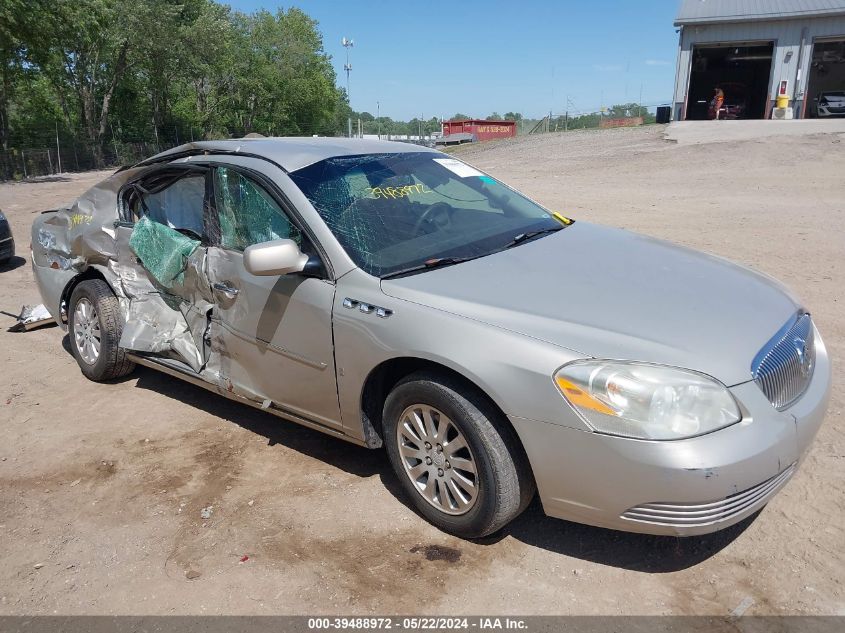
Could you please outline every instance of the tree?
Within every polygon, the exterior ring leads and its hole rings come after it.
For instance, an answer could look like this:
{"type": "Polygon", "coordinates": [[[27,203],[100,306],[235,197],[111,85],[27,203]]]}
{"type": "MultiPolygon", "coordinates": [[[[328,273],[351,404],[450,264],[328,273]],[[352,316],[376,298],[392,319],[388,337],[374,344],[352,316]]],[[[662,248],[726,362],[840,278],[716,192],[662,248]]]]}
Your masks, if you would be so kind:
{"type": "Polygon", "coordinates": [[[524,116],[520,113],[514,112],[508,112],[503,116],[504,120],[509,120],[518,122],[522,120],[524,116]]]}
{"type": "Polygon", "coordinates": [[[331,134],[346,134],[348,125],[348,120],[356,117],[348,102],[348,97],[345,88],[340,88],[337,94],[334,118],[331,134]]]}
{"type": "Polygon", "coordinates": [[[381,134],[384,135],[389,135],[393,134],[398,133],[395,129],[394,121],[389,117],[380,117],[377,119],[377,123],[380,124],[381,134]]]}
{"type": "Polygon", "coordinates": [[[317,22],[297,8],[273,12],[238,13],[212,0],[2,0],[0,10],[0,146],[41,147],[54,141],[58,120],[63,132],[93,148],[98,163],[103,163],[105,141],[138,140],[172,143],[192,138],[230,137],[255,131],[264,134],[333,134],[344,130],[351,111],[344,91],[338,88],[330,57],[325,51],[317,22]]]}
{"type": "MultiPolygon", "coordinates": [[[[161,129],[175,124],[172,109],[186,87],[185,81],[190,74],[202,72],[198,66],[198,54],[202,48],[209,48],[215,51],[226,51],[229,43],[220,22],[213,19],[217,6],[204,0],[181,0],[179,5],[165,7],[158,20],[158,27],[153,29],[150,37],[136,43],[134,56],[137,60],[137,73],[127,78],[127,83],[134,83],[138,95],[146,102],[147,108],[138,107],[139,118],[143,121],[151,121],[155,138],[161,129]],[[214,42],[215,46],[209,47],[208,42],[214,42]]],[[[123,106],[130,105],[123,101],[123,106]]]]}
{"type": "Polygon", "coordinates": [[[175,94],[173,98],[173,116],[180,124],[188,126],[192,132],[195,126],[203,137],[228,136],[226,128],[227,114],[231,101],[230,89],[234,81],[233,73],[234,59],[237,54],[234,33],[233,17],[227,7],[208,0],[204,0],[203,5],[193,22],[183,24],[180,30],[183,74],[175,83],[175,94]]]}
{"type": "Polygon", "coordinates": [[[486,120],[490,121],[495,120],[502,120],[502,117],[499,113],[494,111],[493,113],[486,117],[486,120]]]}
{"type": "Polygon", "coordinates": [[[299,9],[291,8],[287,12],[280,10],[275,15],[263,10],[253,15],[236,14],[236,26],[239,54],[235,62],[233,115],[232,126],[246,133],[253,131],[274,134],[314,134],[325,130],[327,123],[333,119],[337,102],[334,71],[322,47],[322,38],[314,21],[299,9]]]}
{"type": "Polygon", "coordinates": [[[449,121],[464,120],[472,119],[472,117],[468,115],[460,113],[457,113],[448,119],[449,121]]]}
{"type": "Polygon", "coordinates": [[[611,107],[607,113],[607,116],[614,118],[624,118],[632,116],[639,116],[640,111],[641,109],[639,105],[635,103],[627,103],[625,104],[618,104],[611,107]]]}
{"type": "Polygon", "coordinates": [[[30,96],[27,91],[19,90],[21,85],[34,78],[28,70],[27,52],[43,45],[46,40],[43,26],[45,22],[40,19],[48,9],[46,0],[5,0],[0,6],[0,148],[8,150],[11,130],[11,109],[17,95],[26,100],[30,96]]]}
{"type": "Polygon", "coordinates": [[[129,70],[138,63],[144,53],[141,44],[155,38],[157,32],[177,15],[175,6],[165,0],[149,0],[145,2],[134,2],[130,0],[58,0],[53,6],[53,11],[40,16],[44,21],[45,47],[28,50],[28,56],[53,84],[60,99],[76,101],[81,125],[87,140],[91,143],[97,162],[102,164],[102,144],[108,125],[112,99],[119,84],[129,70]]]}
{"type": "Polygon", "coordinates": [[[0,74],[0,129],[0,146],[4,150],[8,148],[9,132],[10,128],[9,119],[9,106],[13,96],[13,88],[18,84],[18,76],[21,71],[21,63],[22,43],[20,39],[21,27],[19,23],[19,16],[26,15],[23,4],[20,0],[9,0],[0,7],[0,74]]]}

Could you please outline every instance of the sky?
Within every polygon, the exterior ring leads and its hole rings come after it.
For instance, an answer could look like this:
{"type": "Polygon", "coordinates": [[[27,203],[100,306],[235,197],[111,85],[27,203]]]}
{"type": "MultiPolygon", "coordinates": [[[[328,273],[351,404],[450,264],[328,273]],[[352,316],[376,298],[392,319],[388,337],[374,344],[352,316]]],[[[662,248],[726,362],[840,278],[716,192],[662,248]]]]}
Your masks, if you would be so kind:
{"type": "Polygon", "coordinates": [[[318,21],[326,52],[331,55],[340,87],[346,85],[346,51],[340,41],[344,37],[353,39],[349,88],[351,108],[399,120],[451,116],[458,112],[481,118],[493,113],[518,112],[531,119],[550,113],[597,111],[601,106],[640,101],[647,105],[669,104],[672,94],[678,37],[672,24],[681,0],[562,0],[507,2],[499,0],[393,0],[300,0],[290,3],[267,0],[222,0],[237,10],[249,13],[262,8],[271,11],[296,6],[318,21]]]}

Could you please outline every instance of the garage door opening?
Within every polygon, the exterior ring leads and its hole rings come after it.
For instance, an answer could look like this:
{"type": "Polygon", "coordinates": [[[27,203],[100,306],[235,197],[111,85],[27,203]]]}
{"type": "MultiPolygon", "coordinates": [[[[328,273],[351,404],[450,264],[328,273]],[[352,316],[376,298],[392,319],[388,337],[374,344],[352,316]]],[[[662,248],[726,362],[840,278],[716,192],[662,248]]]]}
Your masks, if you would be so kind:
{"type": "Polygon", "coordinates": [[[806,94],[807,100],[805,116],[809,118],[822,118],[845,117],[845,39],[834,41],[817,41],[814,46],[806,94]]]}
{"type": "Polygon", "coordinates": [[[723,108],[719,118],[760,119],[767,117],[769,102],[769,91],[774,43],[757,45],[738,45],[734,44],[704,47],[694,47],[686,113],[686,120],[704,120],[716,117],[710,106],[716,89],[720,87],[725,96],[723,108]]]}

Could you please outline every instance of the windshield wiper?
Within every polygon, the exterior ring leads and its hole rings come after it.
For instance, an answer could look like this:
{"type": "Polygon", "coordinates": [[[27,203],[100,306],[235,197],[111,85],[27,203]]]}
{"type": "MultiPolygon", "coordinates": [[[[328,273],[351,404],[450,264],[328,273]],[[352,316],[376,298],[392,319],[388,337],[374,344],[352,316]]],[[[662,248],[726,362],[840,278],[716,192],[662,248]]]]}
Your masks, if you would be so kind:
{"type": "Polygon", "coordinates": [[[562,226],[558,226],[522,233],[517,235],[508,243],[502,249],[508,249],[519,245],[527,241],[545,234],[553,233],[561,230],[566,227],[562,226]]]}
{"type": "Polygon", "coordinates": [[[421,264],[413,266],[386,274],[380,277],[382,280],[389,279],[413,273],[440,267],[448,266],[457,264],[479,258],[479,255],[474,257],[448,257],[431,259],[426,261],[421,264]]]}

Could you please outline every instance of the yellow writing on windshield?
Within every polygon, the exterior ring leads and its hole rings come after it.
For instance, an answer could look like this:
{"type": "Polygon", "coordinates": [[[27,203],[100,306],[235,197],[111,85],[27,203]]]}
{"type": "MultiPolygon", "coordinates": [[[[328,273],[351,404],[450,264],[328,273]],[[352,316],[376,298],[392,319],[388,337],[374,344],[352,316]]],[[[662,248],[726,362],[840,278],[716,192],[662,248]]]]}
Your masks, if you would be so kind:
{"type": "Polygon", "coordinates": [[[394,187],[390,186],[386,187],[371,187],[366,189],[366,197],[373,199],[396,199],[410,196],[414,194],[430,194],[434,192],[421,183],[419,184],[394,187]]]}

